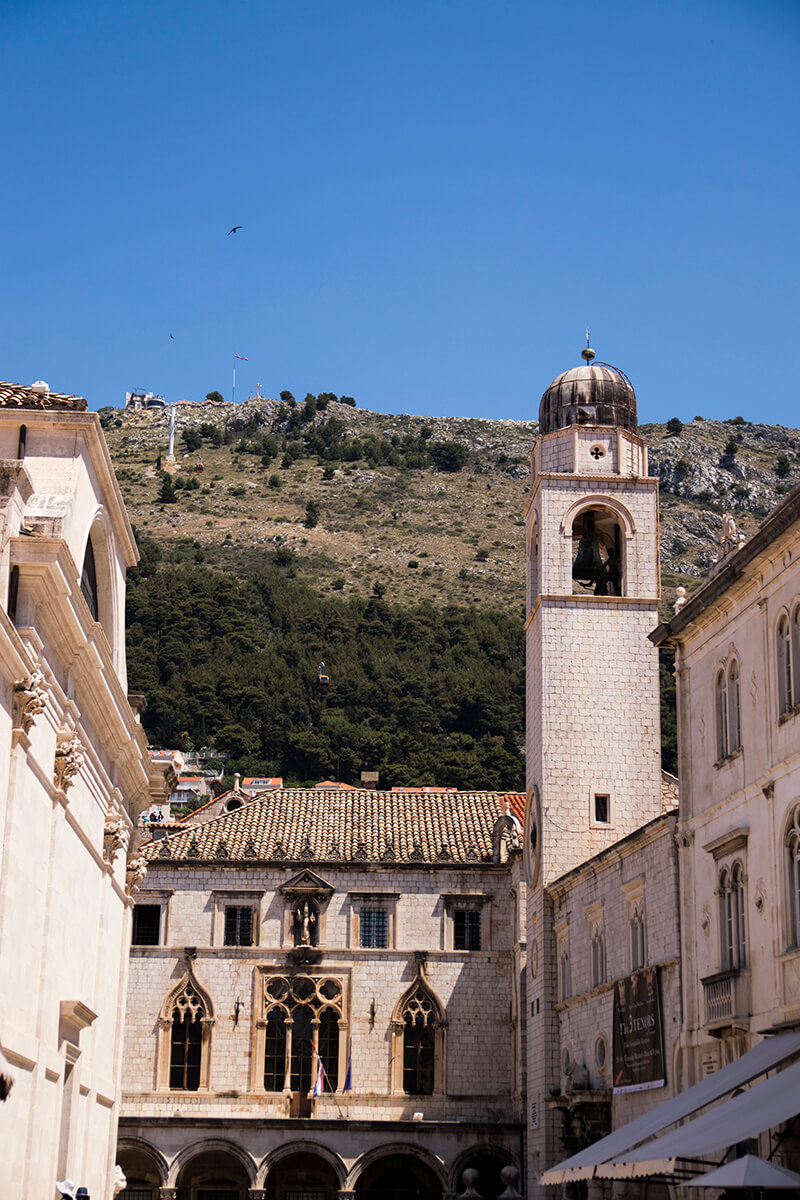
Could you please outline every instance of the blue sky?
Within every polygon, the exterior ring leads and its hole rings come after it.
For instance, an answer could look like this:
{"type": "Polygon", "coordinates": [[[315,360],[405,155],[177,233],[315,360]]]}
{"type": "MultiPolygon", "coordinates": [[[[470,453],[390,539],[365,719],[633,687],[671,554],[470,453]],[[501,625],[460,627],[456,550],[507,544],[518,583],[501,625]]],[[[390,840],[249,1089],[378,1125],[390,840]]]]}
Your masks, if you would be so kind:
{"type": "Polygon", "coordinates": [[[587,323],[599,358],[626,369],[638,391],[640,420],[734,416],[799,426],[794,381],[798,315],[800,172],[797,72],[800,8],[793,0],[675,0],[671,3],[492,0],[273,0],[91,2],[10,0],[0,15],[0,51],[5,103],[0,377],[85,394],[92,407],[124,403],[125,390],[140,386],[178,401],[218,389],[230,399],[233,353],[249,357],[237,371],[238,400],[262,384],[262,394],[334,391],[380,412],[535,418],[541,393],[554,375],[578,362],[587,323]]]}

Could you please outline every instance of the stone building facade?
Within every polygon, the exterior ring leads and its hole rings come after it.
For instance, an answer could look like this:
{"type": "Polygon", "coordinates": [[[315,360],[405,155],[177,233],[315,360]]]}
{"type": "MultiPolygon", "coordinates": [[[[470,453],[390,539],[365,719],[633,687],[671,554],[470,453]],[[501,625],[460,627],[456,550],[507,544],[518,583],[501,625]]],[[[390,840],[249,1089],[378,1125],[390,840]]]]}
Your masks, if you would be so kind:
{"type": "Polygon", "coordinates": [[[557,1002],[555,1006],[560,1077],[546,1100],[547,1108],[558,1119],[561,1157],[573,1154],[671,1096],[680,1088],[679,1059],[681,1029],[680,956],[676,830],[677,812],[673,808],[552,883],[548,890],[553,908],[556,942],[557,1002]],[[653,990],[650,1008],[658,1024],[642,1048],[656,1062],[630,1063],[620,1019],[620,996],[631,980],[653,990]]]}
{"type": "Polygon", "coordinates": [[[127,698],[124,637],[125,571],[136,559],[136,548],[96,414],[87,413],[84,399],[50,392],[45,383],[26,387],[0,383],[0,969],[0,1071],[11,1089],[2,1107],[3,1147],[0,1182],[5,1197],[52,1200],[56,1181],[68,1176],[97,1196],[110,1196],[113,1179],[131,900],[146,866],[137,854],[135,830],[140,810],[166,793],[163,774],[150,768],[144,735],[127,698]]]}
{"type": "Polygon", "coordinates": [[[269,791],[228,813],[162,837],[144,850],[150,866],[135,911],[125,1044],[125,1084],[118,1152],[134,1200],[234,1200],[267,1196],[272,1200],[369,1200],[377,1195],[432,1200],[463,1190],[462,1171],[471,1165],[479,1170],[483,1195],[492,1198],[501,1191],[500,1169],[523,1164],[524,935],[525,889],[520,870],[523,796],[486,793],[346,791],[269,791]]]}
{"type": "Polygon", "coordinates": [[[688,1086],[774,1032],[800,1028],[800,556],[800,489],[794,489],[745,544],[730,535],[711,577],[652,638],[658,644],[673,644],[676,654],[681,799],[679,828],[682,927],[693,934],[684,940],[683,985],[683,1086],[688,1086]]]}

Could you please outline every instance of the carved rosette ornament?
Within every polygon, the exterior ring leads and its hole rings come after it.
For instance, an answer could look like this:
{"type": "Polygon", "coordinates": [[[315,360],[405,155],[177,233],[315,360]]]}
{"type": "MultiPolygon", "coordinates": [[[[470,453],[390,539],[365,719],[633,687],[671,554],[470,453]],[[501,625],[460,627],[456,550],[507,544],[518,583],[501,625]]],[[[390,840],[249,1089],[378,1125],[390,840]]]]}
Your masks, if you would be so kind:
{"type": "Polygon", "coordinates": [[[54,781],[57,787],[65,793],[72,785],[83,763],[85,748],[80,741],[77,735],[73,734],[70,738],[57,744],[55,753],[54,774],[54,781]]]}
{"type": "Polygon", "coordinates": [[[147,860],[143,857],[138,857],[128,861],[126,872],[126,891],[129,896],[134,895],[139,889],[147,873],[147,860]]]}
{"type": "Polygon", "coordinates": [[[106,819],[104,830],[103,855],[106,862],[113,866],[118,853],[127,850],[129,834],[124,820],[115,813],[109,813],[106,819]]]}
{"type": "Polygon", "coordinates": [[[14,728],[21,728],[24,733],[28,733],[36,717],[45,710],[49,686],[46,682],[41,668],[37,667],[32,674],[24,679],[16,681],[14,685],[14,728]]]}

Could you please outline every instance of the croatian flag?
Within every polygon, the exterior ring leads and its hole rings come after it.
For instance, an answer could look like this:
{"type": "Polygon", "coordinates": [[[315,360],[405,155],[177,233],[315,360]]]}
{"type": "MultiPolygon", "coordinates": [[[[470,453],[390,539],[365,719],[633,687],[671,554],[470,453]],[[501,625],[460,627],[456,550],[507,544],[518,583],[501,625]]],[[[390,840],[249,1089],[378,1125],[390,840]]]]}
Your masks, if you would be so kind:
{"type": "Polygon", "coordinates": [[[234,358],[238,359],[242,361],[249,361],[249,360],[246,356],[242,356],[234,353],[234,358]]]}
{"type": "Polygon", "coordinates": [[[352,1091],[352,1046],[351,1044],[349,1055],[348,1067],[345,1081],[343,1091],[352,1091]]]}
{"type": "Polygon", "coordinates": [[[317,1069],[312,1094],[313,1097],[317,1097],[323,1094],[325,1082],[325,1075],[321,1059],[317,1053],[317,1069]]]}

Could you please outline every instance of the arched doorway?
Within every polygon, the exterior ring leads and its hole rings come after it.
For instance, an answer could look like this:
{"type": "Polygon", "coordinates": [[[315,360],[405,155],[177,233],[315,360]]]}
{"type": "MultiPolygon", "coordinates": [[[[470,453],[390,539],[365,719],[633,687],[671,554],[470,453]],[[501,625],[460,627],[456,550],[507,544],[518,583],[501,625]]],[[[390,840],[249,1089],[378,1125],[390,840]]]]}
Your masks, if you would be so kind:
{"type": "Polygon", "coordinates": [[[280,1158],[269,1171],[266,1181],[266,1200],[337,1200],[340,1184],[334,1167],[322,1157],[306,1150],[302,1150],[280,1158]]]}
{"type": "Polygon", "coordinates": [[[243,1165],[234,1154],[220,1148],[202,1152],[191,1159],[182,1169],[178,1179],[177,1200],[246,1200],[250,1182],[243,1165]]]}
{"type": "Polygon", "coordinates": [[[355,1190],[355,1200],[442,1200],[442,1186],[433,1171],[424,1163],[410,1154],[395,1153],[383,1156],[366,1168],[356,1181],[355,1190]]]}

